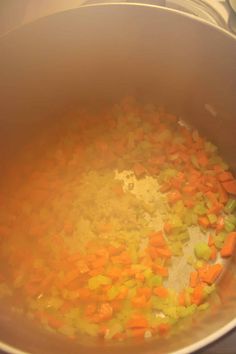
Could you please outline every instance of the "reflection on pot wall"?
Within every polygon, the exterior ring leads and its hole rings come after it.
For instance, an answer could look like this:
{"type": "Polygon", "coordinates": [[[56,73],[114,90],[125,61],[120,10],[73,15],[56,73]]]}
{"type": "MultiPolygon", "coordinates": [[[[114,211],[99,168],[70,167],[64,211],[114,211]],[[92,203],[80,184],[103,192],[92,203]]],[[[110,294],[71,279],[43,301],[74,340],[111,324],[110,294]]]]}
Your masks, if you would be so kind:
{"type": "Polygon", "coordinates": [[[86,0],[23,0],[1,0],[0,5],[0,33],[4,33],[24,23],[32,21],[39,17],[45,16],[57,12],[62,11],[79,7],[86,0]]]}

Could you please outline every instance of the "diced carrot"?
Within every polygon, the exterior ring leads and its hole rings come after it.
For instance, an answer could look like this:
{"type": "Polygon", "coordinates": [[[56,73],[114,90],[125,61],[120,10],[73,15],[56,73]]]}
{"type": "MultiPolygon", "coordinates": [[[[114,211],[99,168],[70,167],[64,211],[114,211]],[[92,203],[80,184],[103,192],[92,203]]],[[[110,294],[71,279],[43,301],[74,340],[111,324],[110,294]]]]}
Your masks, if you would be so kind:
{"type": "Polygon", "coordinates": [[[208,211],[209,214],[218,214],[222,211],[223,207],[223,204],[219,203],[220,202],[215,202],[212,206],[208,211]]]}
{"type": "Polygon", "coordinates": [[[153,293],[159,297],[164,298],[168,297],[169,293],[168,289],[164,288],[166,287],[160,286],[159,287],[155,287],[153,290],[153,293]]]}
{"type": "Polygon", "coordinates": [[[162,232],[160,231],[158,232],[152,233],[149,237],[150,241],[149,242],[151,246],[158,247],[162,247],[166,245],[166,241],[165,240],[162,232]]]}
{"type": "Polygon", "coordinates": [[[63,281],[64,286],[66,286],[71,282],[76,279],[80,276],[81,276],[81,274],[79,270],[77,269],[73,269],[71,270],[65,274],[63,281]]]}
{"type": "Polygon", "coordinates": [[[148,250],[148,252],[152,260],[155,260],[158,256],[156,247],[149,247],[148,250]]]}
{"type": "Polygon", "coordinates": [[[220,173],[218,176],[219,181],[221,182],[225,182],[233,180],[234,178],[232,174],[232,173],[224,171],[225,172],[220,173]]]}
{"type": "Polygon", "coordinates": [[[193,185],[188,185],[184,186],[182,190],[183,190],[183,193],[185,193],[191,196],[192,194],[193,196],[196,192],[197,187],[193,185]]]}
{"type": "Polygon", "coordinates": [[[109,249],[109,253],[111,256],[115,256],[119,254],[124,250],[124,246],[115,247],[113,246],[109,246],[108,251],[109,249]]]}
{"type": "Polygon", "coordinates": [[[146,332],[146,328],[133,328],[132,330],[131,328],[129,333],[132,338],[144,338],[145,332],[146,332]]]}
{"type": "Polygon", "coordinates": [[[168,268],[155,264],[153,264],[152,267],[154,272],[164,277],[168,277],[169,273],[168,268]]]}
{"type": "Polygon", "coordinates": [[[160,188],[160,192],[165,193],[170,190],[171,186],[171,184],[169,183],[165,183],[163,184],[162,184],[160,188]]]}
{"type": "Polygon", "coordinates": [[[135,163],[133,166],[133,170],[135,174],[136,177],[138,178],[142,176],[146,173],[146,170],[144,166],[140,163],[135,163]]]}
{"type": "Polygon", "coordinates": [[[166,222],[163,227],[163,228],[165,232],[165,233],[169,235],[171,233],[172,229],[172,225],[170,223],[166,222]]]}
{"type": "Polygon", "coordinates": [[[234,253],[235,248],[236,244],[236,232],[232,232],[227,235],[227,236],[223,246],[221,250],[221,256],[224,257],[229,257],[233,255],[234,253]]]}
{"type": "Polygon", "coordinates": [[[108,233],[112,231],[113,227],[114,226],[110,223],[101,223],[101,224],[97,226],[97,231],[103,233],[108,233]]]}
{"type": "Polygon", "coordinates": [[[103,303],[103,305],[102,303],[98,312],[98,314],[100,318],[101,321],[103,321],[111,319],[113,315],[113,309],[110,303],[103,303]]]}
{"type": "Polygon", "coordinates": [[[51,315],[47,315],[47,319],[48,325],[54,329],[58,329],[62,327],[63,325],[63,321],[62,321],[51,315]]]}
{"type": "Polygon", "coordinates": [[[113,339],[120,341],[123,341],[126,337],[126,333],[119,332],[117,333],[113,336],[113,339]]]}
{"type": "Polygon", "coordinates": [[[224,218],[223,216],[219,216],[217,221],[216,225],[215,229],[216,227],[216,232],[219,232],[224,229],[224,218]]]}
{"type": "Polygon", "coordinates": [[[215,259],[216,261],[217,255],[217,247],[216,249],[215,245],[211,245],[213,246],[210,246],[211,251],[210,260],[214,261],[215,259]]]}
{"type": "Polygon", "coordinates": [[[113,190],[114,194],[118,197],[122,197],[124,195],[124,191],[122,185],[118,185],[114,187],[113,190]]]}
{"type": "MultiPolygon", "coordinates": [[[[227,203],[228,199],[228,195],[225,189],[221,183],[218,183],[218,188],[219,198],[219,202],[223,204],[224,206],[227,203]]],[[[227,183],[226,181],[225,183],[227,183]]]]}
{"type": "Polygon", "coordinates": [[[71,262],[75,262],[81,259],[81,252],[77,252],[68,256],[68,261],[71,262]]]}
{"type": "Polygon", "coordinates": [[[124,287],[124,289],[123,287],[117,297],[117,299],[122,300],[124,300],[127,296],[129,290],[127,289],[129,288],[124,287]]]}
{"type": "Polygon", "coordinates": [[[182,199],[182,196],[180,192],[178,191],[175,191],[168,193],[167,199],[168,197],[168,202],[171,204],[173,204],[182,199]]]}
{"type": "Polygon", "coordinates": [[[120,268],[116,267],[114,267],[110,268],[107,272],[107,275],[112,279],[116,280],[120,278],[121,276],[121,272],[120,268]]]}
{"type": "Polygon", "coordinates": [[[164,156],[153,156],[155,157],[151,157],[148,161],[149,164],[153,165],[157,165],[161,166],[166,160],[166,157],[164,156]]]}
{"type": "Polygon", "coordinates": [[[234,179],[235,180],[225,181],[227,182],[222,182],[222,185],[225,190],[230,194],[236,195],[236,180],[234,179]]]}
{"type": "Polygon", "coordinates": [[[185,306],[186,302],[185,304],[185,292],[183,291],[179,293],[178,300],[180,306],[185,306]]]}
{"type": "Polygon", "coordinates": [[[208,238],[208,246],[213,246],[214,244],[214,240],[212,235],[210,234],[208,238]]]}
{"type": "Polygon", "coordinates": [[[97,305],[92,303],[93,304],[88,304],[86,307],[84,312],[86,316],[90,316],[89,317],[93,315],[96,311],[97,307],[97,305]]]}
{"type": "Polygon", "coordinates": [[[171,258],[172,256],[172,254],[170,250],[166,248],[156,248],[156,254],[161,257],[164,258],[171,258]]]}
{"type": "Polygon", "coordinates": [[[91,291],[87,288],[81,288],[78,290],[79,298],[82,300],[88,300],[91,296],[91,291]]]}
{"type": "Polygon", "coordinates": [[[126,325],[127,328],[147,328],[148,326],[148,322],[146,318],[144,316],[140,315],[135,315],[130,319],[129,319],[126,325]]]}
{"type": "Polygon", "coordinates": [[[208,158],[204,152],[200,152],[202,153],[198,153],[196,157],[197,157],[197,162],[198,160],[199,165],[204,167],[208,165],[208,158]]]}
{"type": "Polygon", "coordinates": [[[169,332],[171,327],[170,324],[166,323],[161,323],[163,324],[159,324],[158,329],[158,331],[160,335],[164,335],[168,333],[169,332]]]}
{"type": "Polygon", "coordinates": [[[119,301],[117,298],[111,302],[112,307],[114,311],[114,312],[119,311],[121,310],[123,303],[120,299],[119,301]]]}
{"type": "Polygon", "coordinates": [[[184,200],[184,205],[189,208],[193,208],[195,204],[193,200],[191,199],[188,199],[184,200]]]}
{"type": "Polygon", "coordinates": [[[194,289],[192,295],[191,300],[193,304],[199,305],[203,302],[204,298],[204,286],[202,284],[198,284],[194,289]]]}
{"type": "Polygon", "coordinates": [[[144,295],[148,300],[151,296],[152,292],[151,288],[146,287],[142,287],[137,289],[137,294],[140,295],[144,295]]]}
{"type": "Polygon", "coordinates": [[[198,282],[199,282],[198,273],[197,271],[193,271],[195,272],[191,272],[190,275],[190,286],[193,287],[193,288],[197,286],[198,282]]]}
{"type": "Polygon", "coordinates": [[[138,308],[142,308],[146,307],[148,303],[146,297],[147,296],[142,295],[140,296],[135,296],[131,301],[134,307],[138,308]]]}
{"type": "Polygon", "coordinates": [[[208,218],[204,216],[200,217],[198,219],[199,226],[200,225],[206,228],[209,227],[210,224],[208,218]]]}
{"type": "Polygon", "coordinates": [[[145,277],[143,273],[142,272],[138,272],[135,274],[135,278],[140,281],[143,282],[145,279],[145,277]]]}
{"type": "Polygon", "coordinates": [[[223,269],[223,266],[220,264],[215,264],[211,265],[208,265],[204,267],[201,268],[203,269],[199,269],[199,276],[202,281],[210,285],[214,283],[221,273],[223,269]]]}

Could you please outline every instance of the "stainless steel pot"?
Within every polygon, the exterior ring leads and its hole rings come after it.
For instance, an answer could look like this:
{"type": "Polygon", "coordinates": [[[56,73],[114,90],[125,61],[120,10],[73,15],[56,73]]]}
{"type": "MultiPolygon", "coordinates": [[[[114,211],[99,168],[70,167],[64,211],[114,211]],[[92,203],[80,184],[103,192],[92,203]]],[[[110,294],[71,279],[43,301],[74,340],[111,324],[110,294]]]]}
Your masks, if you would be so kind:
{"type": "MultiPolygon", "coordinates": [[[[235,133],[236,129],[235,108],[236,78],[236,39],[227,32],[188,15],[151,5],[129,4],[114,3],[88,6],[46,17],[11,32],[0,39],[0,145],[0,155],[3,174],[5,162],[10,158],[15,158],[25,140],[32,137],[33,132],[46,127],[49,122],[56,124],[56,119],[66,106],[75,103],[97,104],[107,101],[117,101],[126,94],[132,94],[145,101],[164,104],[172,111],[188,120],[220,147],[222,153],[231,165],[232,169],[236,172],[236,146],[235,133]]],[[[202,347],[218,338],[236,326],[236,283],[235,260],[231,261],[224,278],[219,285],[220,303],[214,303],[209,310],[195,317],[193,323],[183,323],[182,328],[173,337],[141,344],[130,343],[111,345],[89,343],[83,338],[76,343],[38,328],[27,319],[11,311],[8,303],[0,303],[0,348],[13,353],[71,353],[149,353],[189,353],[202,347]]]]}

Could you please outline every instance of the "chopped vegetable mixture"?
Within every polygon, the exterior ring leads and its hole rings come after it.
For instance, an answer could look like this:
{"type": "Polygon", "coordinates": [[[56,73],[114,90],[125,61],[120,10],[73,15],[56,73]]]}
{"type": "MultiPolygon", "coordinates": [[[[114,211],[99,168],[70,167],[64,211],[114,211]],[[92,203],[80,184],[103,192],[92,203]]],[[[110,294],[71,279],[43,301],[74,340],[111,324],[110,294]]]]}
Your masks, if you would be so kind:
{"type": "Polygon", "coordinates": [[[140,105],[132,98],[126,98],[118,105],[101,109],[96,112],[81,109],[67,115],[58,126],[25,148],[19,159],[10,165],[0,191],[1,212],[0,217],[0,296],[16,296],[23,300],[16,305],[33,320],[40,322],[44,327],[74,339],[80,334],[112,340],[125,340],[130,337],[148,339],[169,334],[176,323],[182,319],[208,307],[208,296],[215,290],[215,283],[223,273],[224,261],[234,253],[236,238],[236,182],[227,165],[217,152],[217,147],[199,135],[196,130],[191,130],[181,124],[176,116],[152,105],[140,105]]]}

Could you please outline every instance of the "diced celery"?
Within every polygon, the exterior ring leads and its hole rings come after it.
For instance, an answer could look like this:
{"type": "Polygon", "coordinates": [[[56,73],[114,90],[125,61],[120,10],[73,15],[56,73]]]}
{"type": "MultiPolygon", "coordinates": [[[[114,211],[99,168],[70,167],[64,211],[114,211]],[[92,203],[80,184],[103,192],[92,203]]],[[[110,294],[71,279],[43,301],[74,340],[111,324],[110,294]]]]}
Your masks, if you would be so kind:
{"type": "Polygon", "coordinates": [[[190,305],[186,308],[186,316],[192,315],[196,310],[197,306],[194,304],[190,305]]]}
{"type": "Polygon", "coordinates": [[[233,213],[236,209],[236,199],[234,198],[230,198],[227,203],[224,209],[225,212],[228,213],[233,213]]]}
{"type": "Polygon", "coordinates": [[[181,228],[183,225],[183,223],[181,219],[178,215],[172,215],[171,220],[170,218],[170,222],[173,228],[181,228]]]}
{"type": "Polygon", "coordinates": [[[231,215],[227,215],[224,219],[225,223],[228,222],[234,225],[236,225],[236,216],[232,214],[231,215]]]}
{"type": "Polygon", "coordinates": [[[199,306],[198,307],[199,310],[205,310],[209,308],[209,303],[207,302],[205,303],[204,303],[199,306]]]}
{"type": "Polygon", "coordinates": [[[191,157],[191,161],[194,167],[198,169],[200,169],[200,168],[199,164],[195,155],[192,155],[191,157]]]}
{"type": "Polygon", "coordinates": [[[93,277],[88,280],[88,285],[89,289],[94,290],[98,289],[99,287],[103,285],[107,285],[111,284],[111,279],[109,277],[102,275],[98,275],[93,277]]]}
{"type": "Polygon", "coordinates": [[[231,232],[235,230],[235,225],[232,223],[228,221],[225,221],[224,225],[224,229],[228,232],[231,232]]]}
{"type": "Polygon", "coordinates": [[[136,285],[136,281],[132,279],[125,281],[124,284],[126,287],[131,288],[135,287],[136,285]]]}
{"type": "Polygon", "coordinates": [[[150,268],[146,268],[143,272],[144,277],[148,280],[149,279],[153,276],[153,273],[151,269],[150,268]]]}
{"type": "Polygon", "coordinates": [[[106,334],[105,335],[105,339],[111,339],[118,333],[119,333],[123,331],[123,325],[122,327],[121,323],[117,322],[118,323],[115,323],[111,325],[109,325],[109,328],[106,334]]]}
{"type": "Polygon", "coordinates": [[[207,209],[204,204],[205,203],[199,203],[193,208],[195,209],[193,209],[196,214],[201,216],[206,214],[207,213],[207,209]]]}
{"type": "Polygon", "coordinates": [[[155,275],[151,276],[148,280],[147,278],[147,285],[150,287],[158,286],[162,284],[162,277],[161,277],[157,275],[155,275]]]}
{"type": "Polygon", "coordinates": [[[217,216],[214,214],[208,214],[207,216],[210,223],[213,224],[217,222],[217,216]]]}
{"type": "Polygon", "coordinates": [[[211,285],[206,285],[204,288],[204,293],[206,296],[212,294],[210,293],[214,292],[216,288],[215,284],[211,285]]]}
{"type": "Polygon", "coordinates": [[[119,287],[115,286],[112,286],[108,291],[107,296],[108,294],[108,299],[111,300],[115,299],[117,295],[118,295],[120,290],[119,287]]]}
{"type": "Polygon", "coordinates": [[[188,230],[185,231],[179,234],[179,240],[184,241],[188,241],[190,237],[188,230]]]}
{"type": "Polygon", "coordinates": [[[204,242],[199,242],[199,243],[195,245],[194,250],[196,257],[200,259],[209,260],[211,254],[211,250],[209,246],[204,242]]]}
{"type": "Polygon", "coordinates": [[[215,152],[218,150],[216,146],[210,142],[205,142],[205,148],[206,152],[214,153],[215,152]]]}

